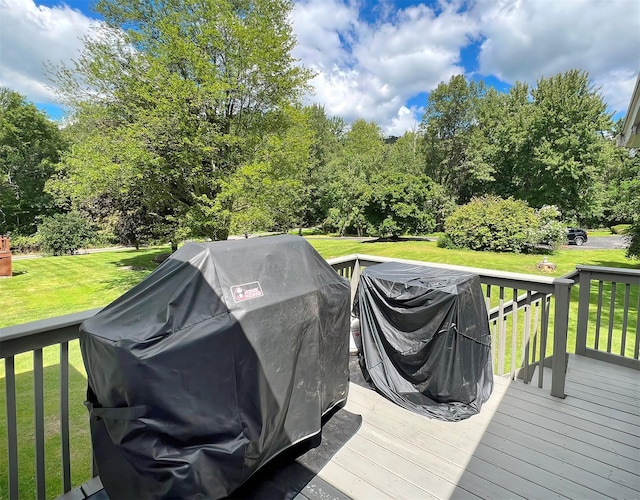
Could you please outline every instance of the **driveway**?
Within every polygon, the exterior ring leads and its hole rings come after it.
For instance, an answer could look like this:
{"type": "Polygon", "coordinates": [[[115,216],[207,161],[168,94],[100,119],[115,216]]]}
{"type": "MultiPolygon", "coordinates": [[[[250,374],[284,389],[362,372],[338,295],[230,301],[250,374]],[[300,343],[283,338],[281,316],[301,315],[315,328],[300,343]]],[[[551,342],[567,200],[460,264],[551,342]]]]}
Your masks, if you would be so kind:
{"type": "Polygon", "coordinates": [[[564,249],[575,250],[579,250],[586,249],[584,250],[609,249],[621,249],[626,247],[625,237],[618,235],[612,235],[610,236],[589,236],[587,241],[583,246],[571,245],[566,245],[562,247],[564,249]]]}

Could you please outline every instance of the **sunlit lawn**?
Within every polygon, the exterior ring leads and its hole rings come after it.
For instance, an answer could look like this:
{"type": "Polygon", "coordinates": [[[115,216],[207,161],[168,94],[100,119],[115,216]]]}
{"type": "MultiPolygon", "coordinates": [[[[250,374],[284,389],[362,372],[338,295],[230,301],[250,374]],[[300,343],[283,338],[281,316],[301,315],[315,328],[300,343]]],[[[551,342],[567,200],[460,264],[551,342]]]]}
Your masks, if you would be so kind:
{"type": "MultiPolygon", "coordinates": [[[[137,251],[132,250],[72,256],[17,260],[13,262],[14,277],[0,280],[0,328],[7,326],[104,306],[144,278],[158,265],[153,259],[169,251],[167,246],[137,251]]],[[[366,254],[551,276],[561,276],[575,270],[576,263],[612,267],[640,268],[637,262],[627,261],[622,250],[562,250],[546,257],[558,267],[554,273],[543,273],[536,268],[543,255],[517,255],[441,249],[433,242],[422,241],[384,242],[362,242],[355,240],[311,236],[308,240],[324,258],[353,254],[366,254]]],[[[87,413],[81,402],[85,399],[86,376],[76,340],[70,347],[70,421],[72,437],[72,482],[76,487],[90,476],[90,444],[87,413]]],[[[35,490],[33,436],[33,362],[31,353],[16,357],[19,437],[20,485],[21,497],[32,497],[35,490]]],[[[59,347],[45,348],[45,423],[47,478],[47,496],[54,497],[61,494],[59,424],[59,347]]],[[[6,417],[2,417],[0,424],[0,498],[7,496],[6,417]]],[[[577,317],[575,305],[570,316],[569,349],[573,350],[577,317]]],[[[4,362],[0,361],[0,408],[5,408],[4,362]]],[[[511,319],[506,324],[506,358],[511,359],[511,319]]],[[[609,287],[605,287],[603,321],[608,322],[609,287]]],[[[619,290],[616,299],[616,312],[623,308],[624,292],[619,290]]],[[[519,360],[522,355],[522,341],[518,338],[513,359],[519,360]]],[[[636,286],[631,293],[630,301],[632,308],[637,305],[638,291],[636,286]]],[[[619,325],[613,339],[614,351],[620,348],[619,325]]],[[[626,353],[633,351],[634,335],[627,340],[626,353]]],[[[629,332],[635,332],[635,315],[628,324],[629,332]]],[[[519,329],[524,321],[524,311],[520,311],[518,317],[519,329]]],[[[601,332],[601,342],[607,342],[605,327],[601,332]]],[[[573,304],[577,304],[577,290],[573,289],[573,304]]],[[[592,303],[597,296],[597,285],[592,292],[592,303]]],[[[497,305],[498,297],[494,293],[491,305],[497,305]]],[[[594,327],[590,331],[590,340],[593,344],[594,327]]],[[[593,322],[597,313],[593,310],[591,316],[593,322]]],[[[550,335],[548,353],[553,341],[550,335]]],[[[505,301],[513,298],[507,294],[505,301]]]]}

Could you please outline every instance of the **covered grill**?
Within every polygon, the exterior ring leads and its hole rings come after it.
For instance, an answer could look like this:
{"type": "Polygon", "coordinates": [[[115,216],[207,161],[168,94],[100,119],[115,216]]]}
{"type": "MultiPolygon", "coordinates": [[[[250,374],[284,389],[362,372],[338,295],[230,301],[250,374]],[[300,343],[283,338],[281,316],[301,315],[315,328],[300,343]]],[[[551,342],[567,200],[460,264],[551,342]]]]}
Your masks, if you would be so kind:
{"type": "Polygon", "coordinates": [[[381,393],[404,408],[439,419],[452,421],[464,419],[479,412],[483,403],[489,398],[493,388],[491,341],[487,313],[478,275],[432,267],[391,262],[368,267],[361,273],[353,313],[360,318],[362,345],[360,359],[365,378],[370,380],[381,393]]]}
{"type": "Polygon", "coordinates": [[[81,349],[88,376],[88,405],[91,415],[91,431],[98,470],[107,493],[113,498],[215,498],[229,495],[263,465],[285,449],[321,432],[321,416],[346,399],[348,388],[349,324],[350,287],[304,239],[290,235],[246,240],[186,244],[162,264],[148,278],[81,325],[81,349]]]}

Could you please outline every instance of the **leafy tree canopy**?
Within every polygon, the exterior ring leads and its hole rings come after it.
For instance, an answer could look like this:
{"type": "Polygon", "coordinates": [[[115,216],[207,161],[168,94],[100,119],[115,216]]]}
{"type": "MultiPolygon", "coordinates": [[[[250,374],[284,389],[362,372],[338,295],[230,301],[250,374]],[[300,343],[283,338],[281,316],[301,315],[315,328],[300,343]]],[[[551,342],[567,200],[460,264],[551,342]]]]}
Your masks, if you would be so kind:
{"type": "Polygon", "coordinates": [[[54,170],[54,165],[58,162],[60,151],[67,147],[56,124],[47,119],[45,115],[18,93],[1,86],[0,91],[0,233],[16,232],[28,235],[36,232],[36,217],[49,215],[57,211],[52,197],[43,191],[45,183],[54,170]]]}
{"type": "Polygon", "coordinates": [[[519,82],[506,94],[489,91],[478,107],[478,129],[473,156],[492,166],[494,181],[485,183],[482,189],[500,195],[525,200],[530,206],[538,208],[550,204],[557,206],[565,217],[581,221],[599,220],[602,216],[603,202],[600,195],[603,191],[602,179],[611,161],[612,123],[602,97],[590,82],[588,73],[573,70],[547,78],[541,78],[533,89],[519,82]]]}
{"type": "Polygon", "coordinates": [[[132,191],[149,212],[161,216],[174,241],[180,235],[206,236],[216,239],[227,238],[233,199],[220,196],[226,182],[240,168],[250,163],[263,138],[282,129],[278,111],[296,102],[310,77],[309,72],[296,64],[290,53],[295,43],[290,24],[291,1],[283,0],[224,0],[213,2],[194,0],[171,0],[164,2],[141,2],[133,0],[98,0],[96,9],[105,19],[106,26],[99,35],[85,41],[84,51],[72,67],[58,68],[56,78],[61,95],[73,110],[77,125],[84,130],[82,142],[62,159],[59,182],[52,183],[51,190],[78,202],[109,193],[125,200],[132,191]],[[202,225],[203,216],[210,220],[202,225]]]}
{"type": "Polygon", "coordinates": [[[441,83],[429,95],[425,112],[422,119],[421,128],[424,139],[425,173],[444,188],[459,201],[466,202],[473,194],[473,187],[476,182],[492,179],[493,169],[489,164],[474,155],[475,149],[471,147],[478,139],[477,115],[479,106],[486,89],[483,82],[468,81],[461,74],[452,77],[448,83],[441,83]]]}

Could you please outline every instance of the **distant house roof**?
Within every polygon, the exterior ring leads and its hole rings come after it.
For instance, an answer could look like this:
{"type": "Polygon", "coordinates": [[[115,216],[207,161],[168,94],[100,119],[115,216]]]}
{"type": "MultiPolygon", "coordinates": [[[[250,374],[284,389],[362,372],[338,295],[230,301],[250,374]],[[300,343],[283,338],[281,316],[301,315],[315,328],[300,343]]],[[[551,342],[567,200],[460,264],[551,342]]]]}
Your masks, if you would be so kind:
{"type": "Polygon", "coordinates": [[[640,73],[639,71],[635,86],[623,124],[622,132],[618,139],[618,146],[630,148],[640,148],[640,73]]]}

